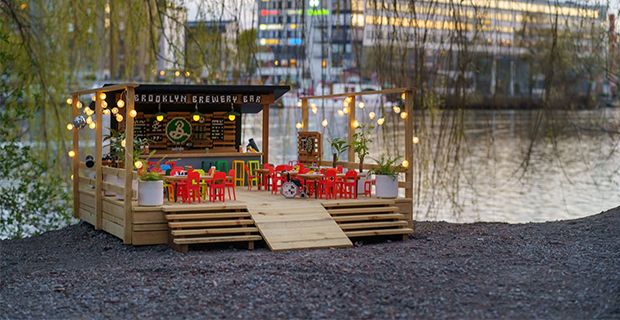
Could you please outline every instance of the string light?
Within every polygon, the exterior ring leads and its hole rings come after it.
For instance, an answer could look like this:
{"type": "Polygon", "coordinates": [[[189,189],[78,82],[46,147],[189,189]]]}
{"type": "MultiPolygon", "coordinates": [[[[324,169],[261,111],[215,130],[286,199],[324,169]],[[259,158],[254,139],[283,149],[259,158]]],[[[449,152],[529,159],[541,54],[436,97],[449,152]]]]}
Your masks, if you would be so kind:
{"type": "Polygon", "coordinates": [[[124,100],[121,99],[117,101],[117,104],[118,108],[122,108],[126,105],[125,104],[124,100]]]}
{"type": "Polygon", "coordinates": [[[359,123],[356,119],[353,123],[353,127],[356,128],[359,126],[359,123]]]}
{"type": "Polygon", "coordinates": [[[328,124],[327,118],[326,120],[325,118],[322,122],[322,126],[326,127],[328,124]]]}
{"type": "Polygon", "coordinates": [[[363,102],[360,102],[358,106],[359,106],[360,109],[363,109],[365,105],[363,102]]]}
{"type": "Polygon", "coordinates": [[[117,107],[113,107],[115,108],[112,108],[111,112],[115,115],[118,114],[119,110],[117,107]]]}
{"type": "Polygon", "coordinates": [[[314,103],[312,103],[311,106],[311,108],[314,108],[312,109],[316,108],[316,104],[314,103]]]}
{"type": "Polygon", "coordinates": [[[339,116],[343,116],[344,114],[345,113],[341,110],[338,110],[338,114],[339,116]]]}
{"type": "Polygon", "coordinates": [[[175,76],[178,76],[176,77],[180,76],[180,71],[176,71],[175,74],[175,76]]]}
{"type": "Polygon", "coordinates": [[[318,110],[315,106],[315,108],[312,108],[312,112],[315,114],[316,114],[318,110]]]}
{"type": "Polygon", "coordinates": [[[402,162],[402,166],[406,168],[409,166],[409,162],[406,160],[405,160],[402,162]]]}
{"type": "Polygon", "coordinates": [[[349,109],[346,107],[345,107],[342,109],[343,113],[348,114],[349,113],[349,109]]]}
{"type": "Polygon", "coordinates": [[[70,123],[68,125],[67,123],[67,128],[69,131],[73,130],[74,126],[70,123]]]}
{"type": "Polygon", "coordinates": [[[91,96],[91,100],[95,102],[96,100],[96,94],[95,94],[91,96]]]}
{"type": "Polygon", "coordinates": [[[83,106],[81,102],[79,101],[78,100],[76,105],[79,110],[82,106],[83,106]]]}
{"type": "Polygon", "coordinates": [[[102,108],[107,108],[108,107],[108,103],[106,101],[102,101],[102,105],[101,103],[102,108]]]}
{"type": "Polygon", "coordinates": [[[347,97],[345,100],[346,103],[349,103],[351,101],[351,97],[347,97]]]}
{"type": "Polygon", "coordinates": [[[298,102],[297,103],[297,107],[302,107],[302,102],[300,101],[298,102]]]}
{"type": "Polygon", "coordinates": [[[109,109],[104,109],[103,112],[103,114],[107,115],[111,115],[109,114],[111,113],[109,109]]]}
{"type": "Polygon", "coordinates": [[[133,118],[137,116],[137,111],[135,110],[131,110],[129,113],[129,115],[133,118]]]}
{"type": "Polygon", "coordinates": [[[72,104],[73,101],[72,98],[68,98],[66,101],[67,104],[72,104]]]}
{"type": "Polygon", "coordinates": [[[185,72],[185,76],[188,77],[190,76],[190,73],[189,72],[185,72]]]}
{"type": "Polygon", "coordinates": [[[373,118],[374,120],[375,114],[374,112],[370,112],[369,114],[369,118],[372,120],[373,118]]]}
{"type": "Polygon", "coordinates": [[[382,125],[384,123],[385,119],[386,118],[379,118],[377,121],[378,125],[382,125]]]}
{"type": "Polygon", "coordinates": [[[398,112],[399,114],[401,110],[400,107],[396,106],[393,107],[394,112],[398,114],[398,112]]]}
{"type": "Polygon", "coordinates": [[[303,125],[301,123],[297,123],[296,126],[297,129],[301,129],[303,125]]]}
{"type": "Polygon", "coordinates": [[[405,93],[403,92],[401,96],[401,99],[404,100],[405,100],[405,93]]]}
{"type": "Polygon", "coordinates": [[[346,107],[348,106],[348,101],[345,100],[343,103],[343,106],[346,107]]]}
{"type": "Polygon", "coordinates": [[[416,144],[419,142],[419,138],[417,137],[413,137],[413,143],[416,144]]]}
{"type": "Polygon", "coordinates": [[[143,165],[141,161],[136,161],[134,164],[134,165],[137,169],[141,169],[143,165]]]}
{"type": "Polygon", "coordinates": [[[86,123],[90,125],[92,122],[92,118],[90,116],[86,119],[86,123]]]}
{"type": "Polygon", "coordinates": [[[165,71],[161,70],[163,71],[160,71],[160,75],[163,76],[165,75],[165,71]]]}
{"type": "Polygon", "coordinates": [[[73,158],[75,156],[75,152],[72,150],[68,152],[69,157],[73,158]]]}
{"type": "Polygon", "coordinates": [[[121,145],[124,149],[126,145],[126,139],[124,139],[121,141],[121,145]]]}
{"type": "Polygon", "coordinates": [[[101,100],[105,100],[107,96],[106,95],[105,93],[101,93],[99,96],[99,97],[101,100]]]}
{"type": "Polygon", "coordinates": [[[91,122],[89,125],[90,130],[91,129],[95,129],[96,128],[96,124],[95,122],[91,122]]]}
{"type": "Polygon", "coordinates": [[[122,122],[123,120],[123,116],[121,114],[117,114],[116,117],[117,122],[122,122]]]}
{"type": "Polygon", "coordinates": [[[74,178],[73,174],[72,176],[71,174],[71,180],[75,179],[74,178]]]}
{"type": "Polygon", "coordinates": [[[402,112],[400,115],[402,119],[406,119],[407,117],[407,112],[402,112]]]}

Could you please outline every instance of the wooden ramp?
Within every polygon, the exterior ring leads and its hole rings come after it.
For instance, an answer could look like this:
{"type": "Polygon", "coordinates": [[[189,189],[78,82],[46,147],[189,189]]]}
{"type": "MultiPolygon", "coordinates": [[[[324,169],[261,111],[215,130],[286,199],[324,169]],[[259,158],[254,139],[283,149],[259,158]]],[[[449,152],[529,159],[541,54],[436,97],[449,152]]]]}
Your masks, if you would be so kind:
{"type": "Polygon", "coordinates": [[[252,204],[248,203],[248,210],[264,240],[272,251],[280,251],[315,248],[351,247],[352,243],[319,201],[297,201],[293,200],[288,202],[256,203],[252,204]]]}

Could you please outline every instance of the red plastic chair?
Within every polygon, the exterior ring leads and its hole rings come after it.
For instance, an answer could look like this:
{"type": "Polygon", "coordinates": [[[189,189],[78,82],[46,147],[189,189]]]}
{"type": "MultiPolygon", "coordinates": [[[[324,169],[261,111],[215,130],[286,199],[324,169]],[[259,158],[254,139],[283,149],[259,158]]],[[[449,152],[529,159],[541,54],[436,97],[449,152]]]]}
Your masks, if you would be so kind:
{"type": "Polygon", "coordinates": [[[249,167],[246,165],[244,165],[245,173],[246,171],[246,176],[248,180],[248,190],[251,191],[251,186],[252,188],[253,181],[257,181],[256,182],[258,189],[260,189],[260,183],[258,175],[251,175],[250,172],[249,167]]]}
{"type": "Polygon", "coordinates": [[[159,162],[148,162],[148,167],[150,168],[155,167],[159,167],[159,165],[160,167],[159,162]]]}
{"type": "Polygon", "coordinates": [[[325,195],[326,199],[335,198],[336,186],[337,182],[336,177],[337,172],[335,168],[326,170],[324,178],[319,181],[318,191],[318,197],[322,199],[322,196],[325,195]]]}
{"type": "Polygon", "coordinates": [[[231,195],[230,188],[232,187],[234,199],[236,201],[235,185],[234,178],[235,176],[236,178],[236,172],[234,169],[230,169],[228,173],[228,177],[226,177],[226,181],[225,184],[228,191],[229,199],[230,200],[232,200],[231,195]]]}
{"type": "MultiPolygon", "coordinates": [[[[180,182],[175,182],[171,183],[171,184],[173,188],[172,192],[169,192],[169,201],[171,201],[171,195],[175,195],[175,201],[177,201],[179,197],[181,197],[182,196],[180,188],[186,184],[186,182],[184,181],[178,181],[180,182]],[[174,190],[176,190],[176,195],[174,192],[174,190]]],[[[178,173],[182,172],[182,170],[174,169],[173,168],[170,172],[170,176],[174,176],[178,173]]]]}
{"type": "Polygon", "coordinates": [[[372,189],[372,185],[376,182],[373,180],[366,180],[364,184],[364,189],[365,197],[372,197],[371,191],[372,189]]]}
{"type": "Polygon", "coordinates": [[[280,165],[275,167],[275,169],[271,168],[269,169],[272,182],[272,193],[275,194],[277,193],[277,189],[283,185],[285,179],[281,172],[285,170],[286,170],[286,165],[280,165]]]}
{"type": "Polygon", "coordinates": [[[226,181],[226,173],[222,172],[215,172],[213,176],[212,180],[210,184],[210,193],[209,197],[210,201],[214,202],[217,197],[220,201],[225,202],[225,196],[224,198],[225,193],[226,181]],[[219,193],[215,192],[219,189],[219,193]],[[219,179],[219,183],[217,182],[219,179]]]}
{"type": "Polygon", "coordinates": [[[288,161],[288,165],[291,166],[291,167],[296,165],[300,163],[298,160],[291,160],[293,161],[288,161]]]}
{"type": "Polygon", "coordinates": [[[200,174],[197,172],[189,172],[187,176],[187,181],[186,179],[185,185],[178,186],[179,189],[182,196],[183,202],[187,202],[192,203],[197,196],[199,204],[201,202],[200,185],[200,174]]]}
{"type": "Polygon", "coordinates": [[[170,166],[172,168],[176,167],[176,161],[171,161],[163,163],[166,164],[170,166]]]}
{"type": "Polygon", "coordinates": [[[343,167],[339,165],[338,167],[337,165],[337,172],[339,173],[343,173],[343,167]]]}
{"type": "Polygon", "coordinates": [[[353,170],[350,170],[346,172],[344,180],[340,182],[340,197],[346,199],[348,195],[349,200],[350,199],[357,198],[357,196],[355,190],[355,186],[357,182],[357,172],[353,170]]]}

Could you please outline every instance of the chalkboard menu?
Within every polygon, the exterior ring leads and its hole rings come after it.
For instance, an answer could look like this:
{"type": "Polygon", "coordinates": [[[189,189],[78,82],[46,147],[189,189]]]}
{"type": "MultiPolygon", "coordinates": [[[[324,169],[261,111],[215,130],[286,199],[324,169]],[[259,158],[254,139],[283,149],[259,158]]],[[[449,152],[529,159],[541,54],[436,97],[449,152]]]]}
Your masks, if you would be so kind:
{"type": "Polygon", "coordinates": [[[135,118],[134,121],[134,137],[138,139],[142,139],[146,138],[146,119],[144,118],[135,118]]]}
{"type": "Polygon", "coordinates": [[[222,119],[212,119],[211,122],[211,139],[214,140],[223,140],[224,138],[224,120],[222,119]]]}

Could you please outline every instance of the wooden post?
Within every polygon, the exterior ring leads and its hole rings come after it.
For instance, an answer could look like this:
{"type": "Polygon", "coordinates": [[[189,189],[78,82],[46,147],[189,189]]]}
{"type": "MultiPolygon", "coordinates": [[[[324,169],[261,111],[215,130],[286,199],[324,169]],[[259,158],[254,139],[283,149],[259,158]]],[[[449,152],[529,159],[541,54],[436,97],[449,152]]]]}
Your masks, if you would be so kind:
{"type": "Polygon", "coordinates": [[[103,228],[103,224],[102,199],[103,195],[102,182],[102,163],[101,165],[102,157],[102,107],[103,101],[100,97],[101,92],[96,92],[95,119],[95,158],[94,156],[95,164],[95,212],[96,214],[95,229],[99,230],[103,228]]]}
{"type": "MultiPolygon", "coordinates": [[[[75,127],[72,131],[73,143],[72,147],[75,154],[72,160],[73,164],[73,202],[74,218],[79,218],[80,216],[79,212],[80,208],[79,185],[79,130],[75,127]]],[[[78,111],[77,104],[79,96],[75,95],[72,95],[72,120],[78,116],[78,111]]]]}
{"type": "Polygon", "coordinates": [[[308,124],[308,103],[307,99],[302,99],[302,131],[309,131],[308,124]]]}
{"type": "Polygon", "coordinates": [[[355,164],[355,153],[351,145],[352,141],[354,141],[353,135],[355,134],[355,128],[354,123],[356,119],[356,113],[355,96],[349,96],[350,100],[348,104],[349,113],[348,114],[348,121],[349,125],[348,136],[348,142],[349,146],[348,151],[348,162],[350,166],[355,164]]]}
{"type": "Polygon", "coordinates": [[[409,166],[407,169],[405,179],[406,182],[405,197],[412,199],[413,197],[413,171],[412,167],[413,163],[413,118],[412,114],[413,110],[413,91],[408,89],[405,93],[405,104],[404,111],[407,112],[407,116],[405,119],[405,160],[408,162],[409,166]]]}
{"type": "Polygon", "coordinates": [[[263,164],[265,164],[269,163],[269,104],[264,104],[263,107],[263,114],[262,131],[263,135],[262,140],[263,164]]]}
{"type": "Polygon", "coordinates": [[[126,112],[125,119],[126,123],[125,128],[126,143],[125,152],[125,196],[124,204],[125,208],[124,231],[125,234],[123,239],[125,244],[132,244],[132,224],[133,220],[132,213],[132,207],[133,191],[132,187],[133,171],[134,162],[133,164],[134,120],[130,115],[130,111],[134,110],[135,96],[134,87],[127,87],[126,101],[126,112]]]}

